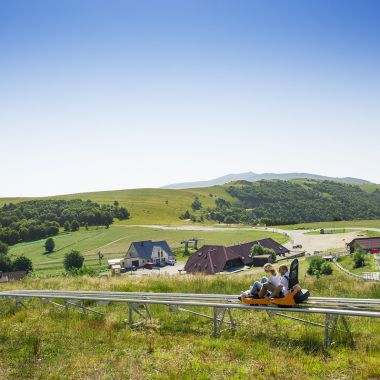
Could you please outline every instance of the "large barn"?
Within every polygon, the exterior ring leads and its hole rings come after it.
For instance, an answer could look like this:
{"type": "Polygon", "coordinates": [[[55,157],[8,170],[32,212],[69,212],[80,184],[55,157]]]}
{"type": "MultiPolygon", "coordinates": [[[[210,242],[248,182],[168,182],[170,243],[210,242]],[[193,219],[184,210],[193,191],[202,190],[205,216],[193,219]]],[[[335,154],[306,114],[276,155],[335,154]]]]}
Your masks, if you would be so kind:
{"type": "Polygon", "coordinates": [[[380,237],[371,237],[367,238],[356,238],[351,241],[348,245],[350,252],[353,253],[357,248],[361,249],[366,252],[371,253],[375,253],[379,252],[380,248],[380,237]]]}
{"type": "Polygon", "coordinates": [[[187,273],[196,273],[213,274],[218,273],[230,268],[247,265],[262,266],[267,262],[271,262],[271,257],[268,255],[263,255],[259,257],[252,257],[250,256],[252,246],[259,244],[266,248],[270,248],[274,250],[277,255],[283,255],[289,252],[289,250],[272,239],[268,238],[246,243],[244,243],[228,247],[217,245],[205,245],[193,254],[188,260],[184,268],[187,273]]]}

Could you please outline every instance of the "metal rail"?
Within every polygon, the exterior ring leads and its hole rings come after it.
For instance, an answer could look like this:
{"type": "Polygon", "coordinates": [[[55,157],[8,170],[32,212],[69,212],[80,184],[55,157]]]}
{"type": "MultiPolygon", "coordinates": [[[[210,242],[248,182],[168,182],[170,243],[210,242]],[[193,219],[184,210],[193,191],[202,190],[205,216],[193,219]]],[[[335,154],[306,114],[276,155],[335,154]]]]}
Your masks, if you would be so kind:
{"type": "MultiPolygon", "coordinates": [[[[32,290],[16,290],[14,291],[8,291],[0,293],[4,295],[20,295],[24,293],[44,296],[50,294],[56,296],[61,296],[65,295],[70,296],[88,296],[107,297],[118,298],[122,297],[131,298],[160,300],[177,300],[219,302],[224,302],[241,304],[236,295],[226,294],[204,294],[182,293],[163,293],[141,292],[122,292],[88,291],[32,290]]],[[[312,297],[310,297],[307,301],[299,305],[299,307],[319,306],[345,308],[359,308],[371,310],[378,309],[380,310],[380,299],[368,299],[346,298],[312,297]]]]}
{"type": "Polygon", "coordinates": [[[237,325],[232,316],[232,310],[266,311],[271,317],[275,315],[324,327],[324,347],[327,348],[331,345],[333,337],[340,319],[352,343],[352,337],[345,316],[360,317],[380,318],[380,299],[333,298],[323,297],[310,297],[307,303],[284,309],[273,305],[267,306],[256,306],[243,304],[238,300],[236,295],[222,294],[161,293],[135,292],[79,291],[33,290],[11,290],[0,292],[0,300],[13,300],[18,304],[23,305],[23,301],[27,299],[39,299],[43,302],[62,307],[66,309],[68,305],[79,308],[83,312],[92,312],[98,314],[103,314],[82,303],[89,300],[98,304],[107,304],[111,302],[124,303],[128,304],[129,317],[127,323],[134,325],[133,316],[138,316],[144,319],[151,319],[151,314],[148,305],[162,305],[169,306],[172,311],[183,311],[213,320],[213,335],[218,336],[222,331],[223,324],[228,324],[230,328],[235,328],[237,325]],[[295,317],[284,313],[297,314],[297,313],[325,315],[325,323],[321,324],[295,317]],[[186,309],[186,307],[201,307],[213,309],[213,317],[205,314],[186,309]],[[63,305],[54,301],[61,300],[63,305]]]}
{"type": "MultiPolygon", "coordinates": [[[[100,301],[117,302],[155,304],[187,306],[215,307],[239,309],[258,310],[273,310],[278,311],[280,307],[274,306],[260,306],[246,305],[239,302],[230,303],[210,302],[210,300],[199,301],[193,300],[153,299],[155,293],[150,293],[151,298],[144,298],[141,293],[137,293],[136,297],[125,297],[122,293],[118,296],[111,296],[104,291],[104,296],[100,296],[101,292],[96,292],[96,294],[85,294],[81,292],[78,294],[66,294],[58,292],[22,291],[10,291],[8,292],[0,292],[0,298],[36,298],[69,300],[90,301],[100,301]]],[[[371,311],[351,309],[338,309],[310,307],[300,307],[298,304],[297,307],[286,308],[286,311],[292,313],[330,314],[367,317],[380,317],[380,311],[371,311]]]]}

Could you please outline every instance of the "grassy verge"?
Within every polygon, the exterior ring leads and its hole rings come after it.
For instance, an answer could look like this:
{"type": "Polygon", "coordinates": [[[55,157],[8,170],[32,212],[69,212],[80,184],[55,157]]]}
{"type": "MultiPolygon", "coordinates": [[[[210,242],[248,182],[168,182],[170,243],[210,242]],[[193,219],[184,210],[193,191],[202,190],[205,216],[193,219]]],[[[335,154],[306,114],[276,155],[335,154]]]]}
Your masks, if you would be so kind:
{"type": "MultiPolygon", "coordinates": [[[[342,229],[333,229],[331,230],[327,229],[326,228],[324,234],[340,234],[350,232],[350,230],[342,229]]],[[[305,235],[324,235],[320,233],[321,230],[319,229],[311,231],[305,233],[305,235]]]]}
{"type": "MultiPolygon", "coordinates": [[[[337,343],[328,353],[321,348],[323,332],[321,328],[303,324],[279,317],[269,318],[265,312],[234,311],[234,317],[240,325],[237,331],[225,331],[220,338],[211,338],[212,324],[207,320],[190,314],[170,312],[165,306],[152,306],[153,322],[133,329],[125,326],[124,321],[128,312],[125,305],[110,305],[96,307],[107,315],[103,318],[80,314],[72,310],[66,312],[53,306],[34,302],[26,302],[26,308],[16,308],[10,303],[4,302],[0,310],[0,364],[2,379],[214,379],[335,379],[380,378],[380,320],[350,319],[356,342],[354,348],[349,348],[343,335],[338,336],[337,343]]],[[[4,289],[21,288],[67,289],[129,291],[228,293],[234,294],[245,288],[253,280],[248,274],[239,276],[182,276],[151,278],[72,278],[30,279],[6,285],[4,289]]],[[[313,295],[371,298],[380,298],[380,285],[359,282],[335,270],[333,275],[318,279],[304,275],[305,267],[302,263],[300,277],[304,286],[310,289],[313,295]]],[[[322,317],[312,316],[313,321],[322,322],[322,317]]],[[[211,313],[207,310],[197,309],[204,313],[211,313]]]]}
{"type": "Polygon", "coordinates": [[[365,266],[359,268],[355,268],[354,266],[354,262],[352,256],[345,256],[340,258],[339,260],[339,264],[340,264],[345,268],[351,272],[357,274],[361,274],[364,272],[373,272],[378,271],[377,265],[374,258],[374,255],[365,255],[365,259],[366,263],[365,266]]]}
{"type": "MultiPolygon", "coordinates": [[[[286,235],[264,231],[258,231],[252,230],[248,231],[232,229],[227,231],[201,231],[167,230],[151,228],[116,225],[112,225],[109,229],[102,228],[96,229],[91,227],[87,232],[84,228],[77,232],[62,234],[54,238],[56,245],[55,251],[48,255],[44,253],[44,240],[26,243],[21,243],[11,247],[9,255],[17,256],[23,254],[32,260],[36,272],[44,271],[44,273],[55,274],[62,272],[63,268],[63,259],[65,254],[73,249],[79,250],[85,257],[85,265],[97,269],[101,268],[98,261],[98,252],[100,251],[104,254],[103,264],[109,259],[123,257],[128,249],[131,242],[143,240],[167,240],[171,247],[179,253],[183,251],[182,240],[193,238],[195,236],[202,239],[199,245],[208,244],[213,244],[230,245],[241,242],[245,242],[267,237],[271,237],[280,243],[285,243],[288,239],[286,235]]],[[[185,260],[188,258],[179,255],[180,260],[185,260]]]]}
{"type": "Polygon", "coordinates": [[[380,237],[380,232],[376,231],[374,231],[366,230],[365,233],[366,237],[380,237]]]}

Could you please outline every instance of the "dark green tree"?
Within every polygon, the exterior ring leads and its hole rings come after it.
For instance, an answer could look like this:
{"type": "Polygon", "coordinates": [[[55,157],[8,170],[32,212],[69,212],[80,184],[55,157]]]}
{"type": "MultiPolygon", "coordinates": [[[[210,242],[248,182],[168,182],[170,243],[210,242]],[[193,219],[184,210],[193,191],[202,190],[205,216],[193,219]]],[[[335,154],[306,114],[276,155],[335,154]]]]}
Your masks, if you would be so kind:
{"type": "Polygon", "coordinates": [[[25,271],[29,272],[33,271],[33,268],[32,261],[28,258],[22,255],[16,258],[13,263],[13,270],[16,271],[25,271]]]}
{"type": "Polygon", "coordinates": [[[45,251],[49,253],[53,252],[55,247],[55,243],[53,239],[53,238],[49,237],[51,238],[48,238],[45,242],[45,251]]]}
{"type": "Polygon", "coordinates": [[[71,230],[71,225],[70,221],[66,220],[64,223],[64,231],[66,232],[70,232],[71,230]]]}
{"type": "Polygon", "coordinates": [[[354,266],[354,268],[357,268],[364,267],[366,263],[365,256],[365,254],[361,251],[359,250],[355,252],[353,256],[354,266]]]}
{"type": "Polygon", "coordinates": [[[6,255],[8,253],[9,249],[8,245],[7,244],[2,242],[1,240],[0,243],[0,255],[6,255]]]}
{"type": "Polygon", "coordinates": [[[5,272],[9,272],[13,270],[13,264],[10,258],[6,255],[0,255],[0,271],[5,272]]]}
{"type": "Polygon", "coordinates": [[[64,267],[66,271],[69,271],[74,268],[79,269],[83,266],[84,258],[82,254],[80,252],[76,250],[72,250],[70,253],[66,253],[64,260],[64,267]]]}
{"type": "Polygon", "coordinates": [[[194,200],[191,205],[191,206],[194,211],[199,210],[202,208],[202,204],[201,201],[200,201],[198,196],[196,196],[194,200]]]}
{"type": "Polygon", "coordinates": [[[77,220],[73,220],[71,224],[71,230],[74,232],[79,230],[80,226],[78,221],[77,220]]]}

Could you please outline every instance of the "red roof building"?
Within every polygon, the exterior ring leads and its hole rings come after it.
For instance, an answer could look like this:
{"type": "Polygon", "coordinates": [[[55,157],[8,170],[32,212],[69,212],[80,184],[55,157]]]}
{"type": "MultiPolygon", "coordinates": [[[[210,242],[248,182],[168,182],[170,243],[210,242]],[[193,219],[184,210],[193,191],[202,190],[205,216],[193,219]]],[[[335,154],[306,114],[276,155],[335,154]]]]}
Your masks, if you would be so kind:
{"type": "Polygon", "coordinates": [[[249,265],[261,266],[268,262],[272,262],[269,255],[260,256],[260,260],[250,257],[251,250],[252,246],[259,244],[266,248],[271,248],[279,255],[287,253],[290,251],[270,238],[246,243],[235,245],[230,247],[226,247],[217,245],[204,245],[189,258],[184,268],[187,273],[196,273],[213,274],[218,273],[230,268],[249,265]]]}
{"type": "Polygon", "coordinates": [[[371,237],[367,238],[356,238],[351,241],[348,245],[350,249],[351,254],[356,248],[357,247],[367,252],[371,252],[372,250],[376,250],[380,249],[380,237],[371,237]]]}

